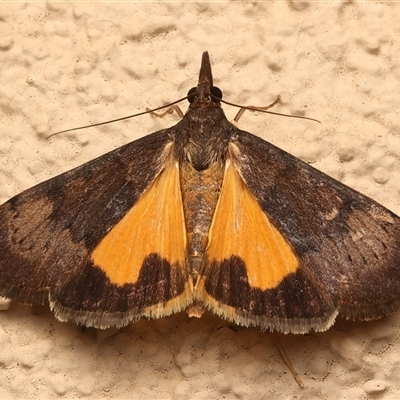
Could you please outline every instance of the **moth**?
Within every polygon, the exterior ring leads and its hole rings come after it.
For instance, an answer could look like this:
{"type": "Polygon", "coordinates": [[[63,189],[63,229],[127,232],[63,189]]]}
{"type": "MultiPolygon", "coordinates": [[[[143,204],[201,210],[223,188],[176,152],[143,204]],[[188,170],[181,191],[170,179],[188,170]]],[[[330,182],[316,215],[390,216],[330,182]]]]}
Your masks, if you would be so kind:
{"type": "Polygon", "coordinates": [[[400,218],[379,204],[260,138],[237,128],[227,120],[221,107],[222,92],[214,86],[209,56],[206,51],[202,57],[198,86],[189,92],[190,109],[176,125],[141,138],[23,192],[0,206],[0,295],[30,305],[49,303],[57,319],[96,328],[121,327],[141,318],[160,318],[187,309],[190,315],[200,316],[206,309],[238,325],[259,327],[264,331],[303,333],[328,330],[338,315],[351,320],[374,320],[390,314],[399,309],[400,287],[400,218]]]}

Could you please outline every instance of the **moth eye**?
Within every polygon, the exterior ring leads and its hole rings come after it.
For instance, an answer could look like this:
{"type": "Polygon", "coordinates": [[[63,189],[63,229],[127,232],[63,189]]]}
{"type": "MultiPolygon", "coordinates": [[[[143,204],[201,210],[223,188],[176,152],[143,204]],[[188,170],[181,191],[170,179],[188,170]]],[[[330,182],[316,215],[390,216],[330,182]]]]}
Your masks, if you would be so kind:
{"type": "MultiPolygon", "coordinates": [[[[212,86],[210,90],[211,97],[214,102],[218,101],[222,99],[222,92],[218,87],[212,86]]],[[[189,103],[193,103],[194,99],[195,101],[195,96],[198,88],[194,87],[190,89],[187,94],[189,103]]]]}
{"type": "Polygon", "coordinates": [[[221,100],[223,96],[222,92],[218,87],[212,86],[210,92],[212,96],[213,101],[217,101],[216,98],[219,100],[221,100]]]}
{"type": "Polygon", "coordinates": [[[193,103],[193,102],[195,98],[195,94],[197,90],[197,89],[198,88],[194,87],[190,89],[187,94],[189,103],[193,103]]]}

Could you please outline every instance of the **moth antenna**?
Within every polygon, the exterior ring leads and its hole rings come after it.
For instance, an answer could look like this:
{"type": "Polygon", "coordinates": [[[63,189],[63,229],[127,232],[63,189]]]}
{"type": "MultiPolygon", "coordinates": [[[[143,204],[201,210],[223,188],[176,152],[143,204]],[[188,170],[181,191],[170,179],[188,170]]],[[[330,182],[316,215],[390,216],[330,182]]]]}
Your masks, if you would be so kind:
{"type": "Polygon", "coordinates": [[[246,109],[253,112],[258,111],[264,113],[281,116],[308,120],[320,123],[322,122],[313,118],[302,116],[288,114],[273,112],[267,110],[280,101],[280,96],[271,104],[265,107],[250,106],[246,106],[240,105],[223,100],[211,94],[210,95],[212,98],[221,102],[228,105],[235,107],[240,108],[239,112],[237,114],[234,119],[235,122],[237,122],[243,114],[246,109]]]}
{"type": "MultiPolygon", "coordinates": [[[[125,120],[150,113],[158,117],[162,117],[175,111],[182,119],[183,115],[180,109],[174,106],[178,103],[189,98],[189,95],[184,97],[166,105],[151,109],[146,109],[146,111],[123,117],[106,121],[68,129],[56,132],[46,137],[46,140],[56,135],[72,131],[95,127],[125,120]],[[169,107],[170,108],[160,115],[155,112],[162,109],[169,107]]],[[[245,110],[257,111],[269,114],[287,117],[309,120],[319,123],[322,123],[318,120],[313,118],[269,111],[267,110],[280,101],[280,96],[271,104],[265,107],[247,106],[240,105],[226,101],[211,94],[209,95],[214,99],[231,106],[241,108],[233,120],[237,122],[243,114],[245,110]]]]}
{"type": "MultiPolygon", "coordinates": [[[[48,138],[45,139],[48,139],[56,135],[76,130],[86,129],[87,128],[94,127],[116,122],[121,121],[135,117],[151,113],[155,113],[157,111],[168,107],[173,108],[174,105],[188,98],[188,96],[186,96],[182,98],[166,105],[155,108],[150,110],[148,109],[145,111],[124,117],[97,123],[78,127],[68,129],[56,132],[46,137],[48,138]]],[[[168,114],[168,109],[167,112],[168,114]]]]}

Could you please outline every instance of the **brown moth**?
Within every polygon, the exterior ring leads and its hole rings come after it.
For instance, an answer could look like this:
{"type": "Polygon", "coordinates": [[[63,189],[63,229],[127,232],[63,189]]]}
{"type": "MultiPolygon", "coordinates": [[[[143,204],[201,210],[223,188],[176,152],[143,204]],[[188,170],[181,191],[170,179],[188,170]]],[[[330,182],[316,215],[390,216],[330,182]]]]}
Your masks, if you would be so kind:
{"type": "Polygon", "coordinates": [[[328,330],[339,314],[348,319],[371,320],[391,314],[399,308],[400,288],[400,222],[397,216],[379,204],[265,141],[232,125],[226,118],[220,105],[221,91],[214,87],[209,57],[206,51],[202,59],[198,86],[190,91],[190,108],[178,124],[130,143],[23,192],[0,206],[0,295],[25,304],[43,304],[47,299],[57,319],[99,328],[122,327],[142,317],[159,318],[187,309],[198,317],[206,309],[239,325],[259,327],[263,330],[298,333],[328,330]]]}

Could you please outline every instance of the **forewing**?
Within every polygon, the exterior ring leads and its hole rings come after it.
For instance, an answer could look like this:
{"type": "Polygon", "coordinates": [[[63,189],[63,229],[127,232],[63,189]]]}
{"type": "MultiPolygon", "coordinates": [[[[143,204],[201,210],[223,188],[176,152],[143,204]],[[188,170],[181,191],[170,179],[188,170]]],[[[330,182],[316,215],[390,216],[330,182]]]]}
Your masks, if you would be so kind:
{"type": "Polygon", "coordinates": [[[227,167],[220,199],[211,229],[207,263],[198,286],[198,297],[214,312],[242,325],[254,325],[266,330],[276,330],[284,332],[303,333],[313,330],[320,331],[328,329],[339,313],[349,319],[370,320],[390,314],[399,308],[400,286],[400,226],[399,217],[369,198],[357,192],[287,153],[249,133],[239,130],[230,144],[227,167]],[[231,185],[226,178],[229,174],[233,176],[231,185]],[[245,193],[241,198],[237,193],[245,193]]]}
{"type": "Polygon", "coordinates": [[[184,308],[190,300],[189,280],[185,257],[186,241],[180,196],[178,167],[173,156],[173,143],[169,130],[163,130],[128,144],[72,170],[40,184],[14,197],[0,207],[0,294],[26,304],[41,304],[48,297],[57,318],[100,328],[125,325],[141,316],[159,317],[184,308]],[[165,206],[162,196],[169,196],[174,206],[165,206]],[[164,232],[176,232],[167,244],[164,232]],[[172,240],[173,250],[169,250],[172,240]]]}

